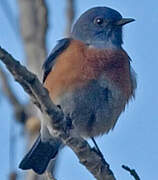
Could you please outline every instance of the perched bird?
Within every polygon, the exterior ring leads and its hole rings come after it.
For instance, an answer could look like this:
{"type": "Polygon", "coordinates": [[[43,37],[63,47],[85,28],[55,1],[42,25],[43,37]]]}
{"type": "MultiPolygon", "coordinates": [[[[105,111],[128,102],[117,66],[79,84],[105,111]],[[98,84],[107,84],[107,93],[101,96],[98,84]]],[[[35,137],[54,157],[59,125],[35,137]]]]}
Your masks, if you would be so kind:
{"type": "MultiPolygon", "coordinates": [[[[48,57],[44,63],[43,67],[44,71],[43,83],[48,90],[51,98],[55,104],[62,108],[62,109],[67,117],[68,115],[72,122],[73,127],[71,131],[73,136],[80,136],[84,138],[92,138],[109,132],[109,130],[113,129],[121,113],[130,99],[135,94],[136,82],[135,74],[130,64],[130,59],[127,53],[122,47],[123,42],[122,37],[122,26],[135,20],[131,18],[123,18],[120,13],[113,9],[106,7],[95,7],[82,14],[73,27],[70,37],[60,40],[48,57]]],[[[30,151],[24,158],[20,164],[20,169],[33,169],[36,173],[41,174],[45,171],[50,160],[56,156],[61,146],[61,141],[53,136],[53,131],[50,124],[46,121],[41,121],[41,130],[40,135],[30,151]]]]}

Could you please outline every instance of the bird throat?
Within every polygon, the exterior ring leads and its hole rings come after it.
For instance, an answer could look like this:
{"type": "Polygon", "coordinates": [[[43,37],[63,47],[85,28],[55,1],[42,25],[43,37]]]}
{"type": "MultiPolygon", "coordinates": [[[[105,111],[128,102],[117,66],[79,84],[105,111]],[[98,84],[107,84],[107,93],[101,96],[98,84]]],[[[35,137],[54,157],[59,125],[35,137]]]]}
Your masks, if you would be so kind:
{"type": "Polygon", "coordinates": [[[94,41],[88,44],[89,48],[105,49],[115,49],[116,50],[121,48],[121,46],[118,46],[118,45],[114,43],[109,39],[108,41],[94,41]]]}

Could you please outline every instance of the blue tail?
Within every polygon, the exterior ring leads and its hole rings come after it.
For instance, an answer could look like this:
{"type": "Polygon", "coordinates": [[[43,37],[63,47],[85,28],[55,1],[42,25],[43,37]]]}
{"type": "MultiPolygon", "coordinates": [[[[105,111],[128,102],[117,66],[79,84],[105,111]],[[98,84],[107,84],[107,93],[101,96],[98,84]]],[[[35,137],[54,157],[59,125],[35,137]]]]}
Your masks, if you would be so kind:
{"type": "Polygon", "coordinates": [[[20,163],[19,168],[20,168],[24,170],[32,169],[38,174],[43,174],[46,169],[50,160],[54,158],[55,158],[56,154],[57,155],[60,144],[55,142],[55,143],[43,142],[41,141],[41,137],[39,136],[33,146],[20,163]]]}

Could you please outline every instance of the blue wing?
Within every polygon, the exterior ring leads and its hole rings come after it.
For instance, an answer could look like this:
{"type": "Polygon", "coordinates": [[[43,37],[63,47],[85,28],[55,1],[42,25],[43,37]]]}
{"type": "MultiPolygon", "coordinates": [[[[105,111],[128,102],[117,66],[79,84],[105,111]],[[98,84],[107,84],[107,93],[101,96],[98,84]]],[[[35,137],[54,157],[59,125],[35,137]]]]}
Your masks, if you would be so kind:
{"type": "Polygon", "coordinates": [[[60,55],[69,45],[71,40],[70,38],[65,38],[63,39],[58,41],[58,43],[54,48],[50,54],[46,59],[44,63],[42,69],[43,67],[44,73],[43,78],[43,82],[44,82],[52,68],[56,61],[55,62],[56,57],[60,55]]]}

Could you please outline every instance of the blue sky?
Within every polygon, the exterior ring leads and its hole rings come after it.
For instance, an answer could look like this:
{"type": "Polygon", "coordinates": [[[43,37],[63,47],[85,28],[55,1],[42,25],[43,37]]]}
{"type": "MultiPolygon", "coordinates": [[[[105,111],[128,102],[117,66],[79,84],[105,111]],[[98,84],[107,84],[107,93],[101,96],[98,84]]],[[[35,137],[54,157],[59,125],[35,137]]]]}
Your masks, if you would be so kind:
{"type": "MultiPolygon", "coordinates": [[[[135,100],[131,101],[127,107],[126,110],[121,116],[114,130],[107,135],[97,138],[99,146],[114,172],[117,179],[126,180],[132,180],[131,176],[120,167],[124,164],[136,169],[142,180],[153,180],[158,178],[157,168],[158,156],[158,145],[157,141],[158,137],[158,82],[158,69],[157,47],[158,17],[158,13],[157,9],[158,3],[156,0],[151,1],[121,0],[99,0],[88,0],[84,1],[78,0],[76,6],[77,10],[77,14],[76,18],[84,11],[94,6],[107,6],[116,9],[125,17],[131,17],[137,20],[124,28],[124,47],[132,59],[132,65],[137,74],[138,86],[135,100]]],[[[13,127],[14,133],[18,135],[17,150],[16,149],[17,155],[15,166],[15,168],[22,157],[24,146],[21,127],[17,124],[13,124],[13,112],[5,97],[4,97],[0,91],[0,112],[1,116],[0,141],[0,179],[5,180],[9,171],[9,160],[8,156],[9,152],[9,129],[13,127]]],[[[47,36],[47,44],[48,52],[53,48],[57,40],[63,38],[63,34],[65,29],[65,1],[53,0],[47,0],[49,7],[49,30],[47,36]]],[[[92,180],[93,178],[82,165],[80,165],[77,159],[71,150],[66,148],[62,151],[61,160],[57,174],[60,180],[73,179],[79,180],[80,179],[92,180]]],[[[15,57],[23,61],[24,63],[25,57],[23,47],[19,37],[15,35],[0,5],[0,22],[1,26],[0,31],[0,45],[5,48],[15,57]]],[[[13,84],[15,93],[20,97],[21,101],[25,102],[26,98],[21,87],[10,78],[11,83],[13,84]]],[[[16,18],[18,14],[16,0],[8,0],[13,13],[16,18]]]]}

